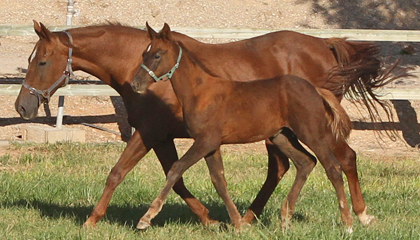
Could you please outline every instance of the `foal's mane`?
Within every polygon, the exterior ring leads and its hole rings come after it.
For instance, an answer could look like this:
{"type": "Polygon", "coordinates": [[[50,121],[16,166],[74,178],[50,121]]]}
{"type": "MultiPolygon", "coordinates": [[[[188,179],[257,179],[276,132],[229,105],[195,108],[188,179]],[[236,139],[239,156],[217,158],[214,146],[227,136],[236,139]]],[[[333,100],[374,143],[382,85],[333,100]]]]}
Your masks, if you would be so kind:
{"type": "Polygon", "coordinates": [[[208,74],[213,77],[221,77],[216,74],[215,74],[205,66],[193,52],[189,51],[189,50],[183,43],[179,41],[175,41],[182,49],[186,54],[192,62],[193,64],[197,65],[202,69],[208,74]]]}

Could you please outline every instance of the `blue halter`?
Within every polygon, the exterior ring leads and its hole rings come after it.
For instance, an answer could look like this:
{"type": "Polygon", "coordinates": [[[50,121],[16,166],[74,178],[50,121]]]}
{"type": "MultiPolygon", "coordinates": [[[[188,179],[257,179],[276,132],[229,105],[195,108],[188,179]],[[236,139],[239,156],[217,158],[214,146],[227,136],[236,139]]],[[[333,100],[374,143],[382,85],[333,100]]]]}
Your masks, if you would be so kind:
{"type": "Polygon", "coordinates": [[[164,80],[168,80],[172,78],[172,76],[177,68],[179,67],[179,65],[182,55],[182,49],[179,45],[179,56],[178,56],[176,64],[172,67],[172,69],[167,72],[167,73],[159,77],[157,77],[155,73],[142,63],[141,66],[144,70],[145,69],[148,73],[156,82],[162,80],[166,77],[168,77],[164,80]]]}

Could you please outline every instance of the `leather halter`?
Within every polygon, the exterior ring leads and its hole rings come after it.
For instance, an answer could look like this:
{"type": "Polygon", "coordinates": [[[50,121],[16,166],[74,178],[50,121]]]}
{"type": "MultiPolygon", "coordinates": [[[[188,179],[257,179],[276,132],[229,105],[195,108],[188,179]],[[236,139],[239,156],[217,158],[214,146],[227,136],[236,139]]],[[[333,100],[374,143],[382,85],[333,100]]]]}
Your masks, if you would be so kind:
{"type": "MultiPolygon", "coordinates": [[[[36,96],[39,102],[40,106],[42,102],[42,98],[46,99],[48,103],[51,96],[51,92],[53,92],[62,81],[65,80],[64,83],[62,87],[66,86],[68,83],[71,75],[72,76],[73,75],[73,71],[71,66],[72,64],[72,56],[73,48],[69,47],[67,63],[66,68],[63,72],[62,76],[55,82],[52,86],[45,90],[40,90],[30,86],[25,80],[22,82],[22,86],[28,89],[30,93],[31,94],[36,96]]],[[[67,37],[68,35],[70,45],[73,45],[73,39],[70,33],[66,31],[63,32],[67,34],[67,37]]]]}
{"type": "Polygon", "coordinates": [[[168,80],[172,78],[172,76],[177,68],[179,67],[179,65],[182,55],[182,49],[179,45],[179,53],[176,64],[165,74],[159,77],[156,76],[155,73],[142,63],[141,66],[144,70],[145,69],[148,73],[156,82],[161,80],[166,77],[168,77],[164,80],[168,80]]]}

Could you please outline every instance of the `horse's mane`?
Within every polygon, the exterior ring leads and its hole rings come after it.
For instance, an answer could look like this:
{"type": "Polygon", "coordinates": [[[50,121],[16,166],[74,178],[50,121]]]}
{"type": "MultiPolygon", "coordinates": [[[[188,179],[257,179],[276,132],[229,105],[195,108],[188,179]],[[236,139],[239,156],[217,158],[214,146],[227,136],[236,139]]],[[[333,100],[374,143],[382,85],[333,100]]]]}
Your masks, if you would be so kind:
{"type": "Polygon", "coordinates": [[[138,29],[133,27],[128,25],[129,24],[124,24],[119,22],[115,22],[107,21],[106,23],[102,23],[94,24],[86,26],[79,27],[75,28],[71,28],[73,29],[81,32],[94,31],[100,29],[106,29],[104,30],[111,28],[121,28],[134,29],[138,29]]]}
{"type": "Polygon", "coordinates": [[[104,27],[111,26],[124,27],[135,28],[129,25],[130,24],[126,24],[116,21],[111,21],[107,20],[106,23],[102,23],[90,25],[91,26],[104,27]]]}
{"type": "Polygon", "coordinates": [[[193,63],[197,65],[201,68],[208,74],[213,77],[221,77],[215,74],[205,66],[193,52],[189,51],[189,50],[182,42],[178,41],[175,42],[182,48],[183,52],[186,52],[189,58],[193,63]]]}
{"type": "Polygon", "coordinates": [[[124,24],[120,22],[116,21],[108,21],[107,19],[106,23],[99,23],[86,26],[83,28],[89,28],[93,27],[91,28],[98,27],[116,26],[119,27],[117,26],[126,27],[132,27],[127,24],[124,24]]]}

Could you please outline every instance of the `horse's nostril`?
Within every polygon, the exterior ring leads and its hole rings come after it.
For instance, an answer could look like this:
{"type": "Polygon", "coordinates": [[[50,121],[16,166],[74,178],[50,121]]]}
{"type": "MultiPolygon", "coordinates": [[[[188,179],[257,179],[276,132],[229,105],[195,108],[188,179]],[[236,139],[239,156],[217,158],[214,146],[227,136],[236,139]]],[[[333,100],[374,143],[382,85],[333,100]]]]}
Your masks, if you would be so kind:
{"type": "Polygon", "coordinates": [[[131,84],[132,88],[134,91],[138,91],[139,87],[139,86],[136,82],[132,82],[131,84]]]}
{"type": "Polygon", "coordinates": [[[18,113],[19,112],[21,116],[24,116],[26,112],[25,108],[23,106],[19,105],[18,109],[18,113]]]}
{"type": "Polygon", "coordinates": [[[31,116],[27,116],[27,112],[25,108],[23,106],[19,105],[17,109],[18,112],[23,119],[28,120],[34,117],[31,116]]]}

